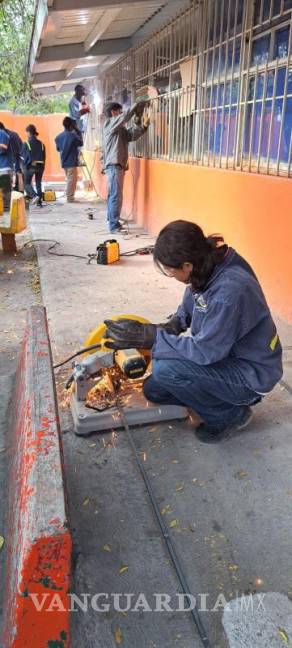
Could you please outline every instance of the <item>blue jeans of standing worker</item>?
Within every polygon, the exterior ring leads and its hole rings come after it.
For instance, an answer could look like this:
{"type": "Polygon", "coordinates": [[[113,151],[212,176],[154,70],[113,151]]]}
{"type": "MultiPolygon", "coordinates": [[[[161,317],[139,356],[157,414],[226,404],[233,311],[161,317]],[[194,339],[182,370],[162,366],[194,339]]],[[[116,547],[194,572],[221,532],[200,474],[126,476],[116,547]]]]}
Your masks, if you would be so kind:
{"type": "Polygon", "coordinates": [[[108,181],[107,215],[108,225],[110,231],[113,231],[119,224],[119,220],[122,206],[123,196],[123,192],[124,170],[120,165],[116,165],[112,164],[114,165],[109,165],[106,169],[106,173],[108,181]]]}
{"type": "Polygon", "coordinates": [[[39,200],[42,201],[42,178],[44,171],[44,167],[43,163],[38,165],[29,167],[24,170],[24,180],[25,190],[28,197],[32,199],[38,196],[39,200]],[[33,188],[32,183],[33,177],[35,177],[36,190],[33,188]]]}
{"type": "Polygon", "coordinates": [[[152,365],[152,375],[144,381],[143,389],[145,397],[151,402],[163,404],[184,405],[194,410],[203,420],[206,424],[214,426],[233,423],[242,412],[241,405],[253,405],[261,400],[261,396],[246,385],[236,364],[231,358],[209,365],[198,365],[191,361],[184,359],[154,359],[152,365]]]}

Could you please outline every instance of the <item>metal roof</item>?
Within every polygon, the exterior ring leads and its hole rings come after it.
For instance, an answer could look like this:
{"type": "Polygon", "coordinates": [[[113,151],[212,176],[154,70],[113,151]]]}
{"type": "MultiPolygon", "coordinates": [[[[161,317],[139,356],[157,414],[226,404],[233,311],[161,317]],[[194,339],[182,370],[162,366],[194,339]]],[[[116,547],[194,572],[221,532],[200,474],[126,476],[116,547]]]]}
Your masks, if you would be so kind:
{"type": "Polygon", "coordinates": [[[141,42],[190,4],[191,0],[38,0],[29,55],[29,71],[33,85],[40,93],[47,94],[72,90],[78,82],[85,83],[87,79],[95,78],[119,59],[127,50],[141,42]]]}

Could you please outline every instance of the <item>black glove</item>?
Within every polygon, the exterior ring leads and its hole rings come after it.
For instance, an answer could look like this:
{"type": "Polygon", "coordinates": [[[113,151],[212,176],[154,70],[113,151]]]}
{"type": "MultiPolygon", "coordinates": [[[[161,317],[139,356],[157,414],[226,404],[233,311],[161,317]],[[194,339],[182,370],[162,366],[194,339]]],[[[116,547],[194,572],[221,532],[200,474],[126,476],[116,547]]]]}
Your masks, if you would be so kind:
{"type": "Polygon", "coordinates": [[[153,324],[143,324],[134,320],[123,318],[116,320],[105,320],[106,329],[104,337],[106,346],[107,348],[111,348],[116,350],[133,348],[142,349],[151,349],[156,339],[157,326],[153,324]]]}
{"type": "Polygon", "coordinates": [[[187,330],[187,326],[183,324],[179,316],[175,315],[170,318],[168,322],[164,323],[158,324],[158,327],[161,328],[167,332],[167,333],[178,336],[181,333],[186,331],[187,330]]]}

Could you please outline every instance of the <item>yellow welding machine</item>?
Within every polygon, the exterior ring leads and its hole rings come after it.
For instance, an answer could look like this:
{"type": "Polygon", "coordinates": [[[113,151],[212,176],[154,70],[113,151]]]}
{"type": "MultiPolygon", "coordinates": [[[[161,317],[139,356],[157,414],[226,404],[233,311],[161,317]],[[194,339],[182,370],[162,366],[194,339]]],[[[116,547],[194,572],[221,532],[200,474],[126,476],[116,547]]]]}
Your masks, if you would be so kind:
{"type": "Polygon", "coordinates": [[[97,257],[96,259],[98,264],[102,264],[105,265],[113,263],[118,261],[120,257],[120,251],[118,242],[114,239],[109,239],[100,244],[97,248],[97,257]]]}
{"type": "Polygon", "coordinates": [[[47,202],[57,201],[56,200],[56,192],[53,190],[48,189],[43,192],[43,200],[47,202]]]}

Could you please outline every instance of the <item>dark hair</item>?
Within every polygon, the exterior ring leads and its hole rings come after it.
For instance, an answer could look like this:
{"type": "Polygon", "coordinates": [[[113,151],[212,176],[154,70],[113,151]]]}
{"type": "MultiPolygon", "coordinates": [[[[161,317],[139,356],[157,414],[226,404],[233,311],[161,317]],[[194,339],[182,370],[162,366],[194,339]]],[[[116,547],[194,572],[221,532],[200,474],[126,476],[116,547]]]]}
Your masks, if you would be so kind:
{"type": "Polygon", "coordinates": [[[85,92],[85,87],[81,84],[77,84],[74,89],[75,91],[75,93],[81,93],[85,92]]]}
{"type": "Polygon", "coordinates": [[[29,124],[26,128],[26,132],[27,132],[31,135],[33,135],[37,137],[40,134],[37,131],[36,127],[32,124],[29,124]]]}
{"type": "Polygon", "coordinates": [[[70,130],[70,128],[76,126],[76,124],[74,120],[71,117],[67,116],[63,119],[63,125],[66,130],[70,130]]]}
{"type": "Polygon", "coordinates": [[[106,116],[106,117],[110,118],[112,116],[111,114],[112,110],[122,110],[122,106],[120,103],[116,102],[110,102],[106,104],[104,108],[104,112],[106,116]]]}
{"type": "Polygon", "coordinates": [[[183,220],[177,220],[170,223],[162,229],[158,236],[153,253],[154,261],[158,268],[164,272],[163,267],[177,268],[181,268],[185,262],[189,262],[193,264],[193,268],[190,278],[190,282],[194,290],[202,290],[205,286],[215,266],[222,262],[227,251],[227,247],[222,236],[217,234],[205,238],[202,228],[191,222],[183,220]]]}
{"type": "Polygon", "coordinates": [[[5,132],[6,129],[3,123],[4,122],[0,122],[0,130],[4,130],[5,132]]]}

